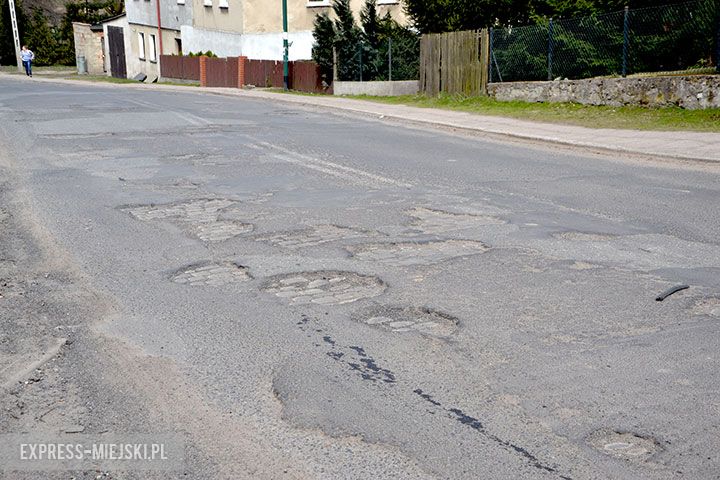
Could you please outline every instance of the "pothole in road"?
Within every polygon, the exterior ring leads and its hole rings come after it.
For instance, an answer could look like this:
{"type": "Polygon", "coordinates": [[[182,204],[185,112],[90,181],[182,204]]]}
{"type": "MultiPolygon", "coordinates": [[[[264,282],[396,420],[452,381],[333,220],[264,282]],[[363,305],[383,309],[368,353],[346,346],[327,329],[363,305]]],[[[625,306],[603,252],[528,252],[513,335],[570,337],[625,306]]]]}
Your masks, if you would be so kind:
{"type": "Polygon", "coordinates": [[[406,212],[407,214],[415,219],[410,225],[428,234],[438,234],[461,230],[470,229],[488,225],[498,225],[505,224],[506,222],[494,216],[460,213],[455,213],[422,207],[417,207],[406,212]]]}
{"type": "Polygon", "coordinates": [[[479,254],[487,251],[489,247],[481,242],[464,240],[446,240],[445,241],[413,242],[381,243],[364,244],[355,246],[345,247],[353,256],[361,260],[399,266],[406,266],[439,263],[457,257],[479,254]]]}
{"type": "Polygon", "coordinates": [[[192,234],[201,240],[209,243],[225,241],[231,238],[251,232],[255,229],[252,224],[234,220],[219,219],[220,214],[226,209],[238,203],[232,200],[206,198],[168,204],[135,206],[124,208],[135,218],[145,221],[160,220],[173,221],[188,227],[192,234]]]}
{"type": "Polygon", "coordinates": [[[448,314],[424,307],[378,307],[353,317],[357,321],[382,329],[397,333],[410,332],[415,332],[438,337],[448,337],[456,331],[459,323],[458,319],[448,314]]]}
{"type": "Polygon", "coordinates": [[[662,450],[661,446],[654,438],[636,433],[616,431],[607,429],[602,429],[592,433],[587,439],[589,444],[604,454],[617,458],[629,460],[641,461],[653,455],[662,450]]]}
{"type": "Polygon", "coordinates": [[[257,238],[256,240],[270,243],[277,246],[296,249],[315,246],[330,242],[367,236],[372,236],[374,232],[365,232],[346,227],[331,225],[320,225],[307,229],[290,232],[282,232],[257,238]]]}
{"type": "Polygon", "coordinates": [[[609,241],[614,239],[617,237],[615,235],[607,234],[593,233],[574,231],[568,231],[559,233],[553,235],[554,237],[559,239],[575,241],[592,242],[609,241]]]}
{"type": "Polygon", "coordinates": [[[697,315],[706,315],[715,317],[720,319],[720,298],[705,298],[696,302],[692,310],[693,313],[697,315]]]}
{"type": "Polygon", "coordinates": [[[359,274],[354,272],[330,271],[315,271],[289,274],[275,277],[262,289],[279,297],[287,299],[292,304],[303,304],[336,305],[351,303],[363,299],[375,297],[382,294],[386,288],[385,283],[377,277],[359,274]]]}
{"type": "Polygon", "coordinates": [[[162,219],[169,219],[173,218],[196,222],[211,222],[216,220],[219,212],[224,209],[236,203],[233,200],[205,198],[167,204],[152,205],[144,205],[125,208],[133,216],[139,220],[148,221],[162,219]]]}
{"type": "Polygon", "coordinates": [[[204,263],[191,265],[182,269],[171,276],[171,280],[176,283],[194,286],[202,285],[213,286],[220,286],[234,283],[247,281],[251,279],[247,268],[241,265],[231,262],[224,262],[222,263],[204,263]]]}
{"type": "Polygon", "coordinates": [[[219,220],[214,222],[202,223],[198,223],[193,226],[195,235],[202,240],[206,242],[219,242],[244,234],[251,232],[254,228],[252,224],[244,223],[236,221],[226,220],[219,220]]]}

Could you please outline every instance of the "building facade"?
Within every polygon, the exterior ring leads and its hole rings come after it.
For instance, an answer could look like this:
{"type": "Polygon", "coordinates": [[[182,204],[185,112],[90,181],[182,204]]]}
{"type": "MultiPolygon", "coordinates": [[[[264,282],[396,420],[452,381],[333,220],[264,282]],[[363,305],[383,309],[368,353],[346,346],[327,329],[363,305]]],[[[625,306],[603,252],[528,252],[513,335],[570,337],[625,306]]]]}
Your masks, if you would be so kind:
{"type": "Polygon", "coordinates": [[[73,22],[73,29],[74,41],[77,65],[80,70],[80,58],[84,58],[85,71],[79,71],[79,73],[87,73],[90,75],[104,75],[107,71],[105,67],[105,56],[104,37],[102,25],[96,26],[79,22],[73,22]]]}
{"type": "Polygon", "coordinates": [[[192,25],[193,7],[193,0],[162,0],[126,0],[125,4],[128,24],[126,35],[129,47],[126,53],[127,71],[127,77],[131,78],[138,74],[145,74],[149,79],[160,78],[159,57],[163,54],[182,54],[183,50],[181,31],[182,26],[192,25]],[[160,28],[158,28],[158,1],[160,9],[160,28]]]}
{"type": "MultiPolygon", "coordinates": [[[[273,1],[263,0],[193,0],[192,23],[181,26],[183,54],[209,50],[221,57],[237,56],[242,55],[252,59],[282,60],[283,54],[282,10],[280,0],[273,1]]],[[[312,30],[315,17],[322,13],[332,14],[331,0],[287,0],[288,18],[289,60],[310,60],[313,42],[312,30]]],[[[377,0],[378,12],[381,17],[389,12],[399,23],[406,24],[407,20],[399,0],[377,0]]],[[[351,5],[358,18],[365,0],[352,0],[351,5]]],[[[146,0],[126,0],[131,3],[146,0]]]]}

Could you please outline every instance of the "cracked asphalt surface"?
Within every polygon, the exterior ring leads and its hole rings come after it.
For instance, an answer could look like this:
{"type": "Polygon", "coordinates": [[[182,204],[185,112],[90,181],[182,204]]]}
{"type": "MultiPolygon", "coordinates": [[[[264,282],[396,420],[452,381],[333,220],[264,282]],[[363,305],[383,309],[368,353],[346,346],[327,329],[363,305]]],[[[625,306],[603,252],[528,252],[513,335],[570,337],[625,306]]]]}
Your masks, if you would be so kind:
{"type": "MultiPolygon", "coordinates": [[[[277,103],[199,93],[139,91],[120,86],[40,84],[3,77],[0,81],[0,383],[0,433],[45,432],[176,434],[187,444],[184,470],[156,478],[626,479],[720,478],[720,164],[653,164],[521,145],[402,126],[277,103]],[[656,295],[683,282],[691,286],[657,303],[656,295]]],[[[3,478],[69,478],[70,472],[0,472],[3,478]]],[[[103,478],[155,478],[147,473],[109,471],[103,478]]],[[[75,478],[96,478],[99,472],[71,472],[75,478]]]]}

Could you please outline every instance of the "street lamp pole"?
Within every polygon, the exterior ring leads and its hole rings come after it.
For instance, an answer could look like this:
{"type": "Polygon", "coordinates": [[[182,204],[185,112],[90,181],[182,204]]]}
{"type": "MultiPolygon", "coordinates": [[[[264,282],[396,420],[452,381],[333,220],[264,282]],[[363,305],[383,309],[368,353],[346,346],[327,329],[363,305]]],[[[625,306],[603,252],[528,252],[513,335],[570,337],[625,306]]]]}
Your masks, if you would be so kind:
{"type": "Polygon", "coordinates": [[[9,0],[9,7],[11,22],[12,29],[14,40],[14,44],[16,59],[17,66],[19,71],[22,72],[23,70],[22,62],[20,54],[20,43],[18,27],[14,0],[9,0]]]}
{"type": "Polygon", "coordinates": [[[284,90],[289,90],[289,67],[288,60],[289,54],[288,31],[287,6],[287,0],[282,0],[283,40],[283,76],[284,90]]]}

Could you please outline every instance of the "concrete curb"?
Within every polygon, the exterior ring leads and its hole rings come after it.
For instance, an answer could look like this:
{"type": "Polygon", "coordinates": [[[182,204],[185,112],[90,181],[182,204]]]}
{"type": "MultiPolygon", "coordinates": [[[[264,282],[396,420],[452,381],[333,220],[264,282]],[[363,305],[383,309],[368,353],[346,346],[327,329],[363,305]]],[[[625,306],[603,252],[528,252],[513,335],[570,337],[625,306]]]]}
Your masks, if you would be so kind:
{"type": "MultiPolygon", "coordinates": [[[[32,78],[36,81],[113,88],[119,87],[149,89],[168,91],[188,91],[206,94],[241,97],[257,100],[277,102],[356,115],[378,121],[480,135],[493,140],[549,145],[564,148],[579,149],[602,154],[631,156],[655,160],[669,160],[710,164],[720,164],[720,133],[711,133],[687,131],[650,131],[607,129],[594,129],[569,125],[545,123],[437,109],[385,104],[340,97],[322,96],[304,96],[258,90],[192,87],[157,84],[123,84],[97,83],[80,80],[51,78],[32,78]]],[[[0,72],[1,77],[27,81],[24,77],[0,72]]]]}

